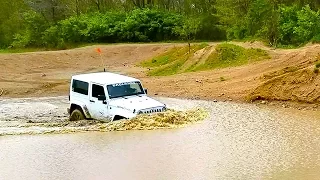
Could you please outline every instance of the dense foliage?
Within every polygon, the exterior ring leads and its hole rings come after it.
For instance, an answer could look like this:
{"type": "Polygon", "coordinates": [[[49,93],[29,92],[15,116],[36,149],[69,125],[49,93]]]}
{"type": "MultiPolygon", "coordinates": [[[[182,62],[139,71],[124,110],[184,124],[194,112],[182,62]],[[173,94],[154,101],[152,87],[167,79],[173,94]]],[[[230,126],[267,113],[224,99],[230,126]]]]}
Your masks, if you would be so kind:
{"type": "Polygon", "coordinates": [[[187,41],[198,40],[218,41],[223,40],[262,40],[274,46],[298,46],[311,41],[316,42],[320,41],[320,2],[311,0],[192,0],[129,0],[9,0],[1,0],[0,5],[2,9],[0,13],[0,47],[4,48],[13,47],[54,47],[63,48],[68,44],[90,43],[135,42],[151,42],[183,39],[187,41]]]}

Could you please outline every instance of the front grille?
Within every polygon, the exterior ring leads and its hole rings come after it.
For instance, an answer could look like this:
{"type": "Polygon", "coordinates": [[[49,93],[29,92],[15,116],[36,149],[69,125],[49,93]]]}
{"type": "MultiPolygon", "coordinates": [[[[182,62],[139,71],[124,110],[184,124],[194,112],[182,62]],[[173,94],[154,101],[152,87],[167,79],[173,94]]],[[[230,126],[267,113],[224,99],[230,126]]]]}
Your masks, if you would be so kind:
{"type": "Polygon", "coordinates": [[[167,109],[164,107],[157,107],[148,109],[141,110],[140,109],[139,114],[149,114],[154,113],[163,112],[167,109]]]}

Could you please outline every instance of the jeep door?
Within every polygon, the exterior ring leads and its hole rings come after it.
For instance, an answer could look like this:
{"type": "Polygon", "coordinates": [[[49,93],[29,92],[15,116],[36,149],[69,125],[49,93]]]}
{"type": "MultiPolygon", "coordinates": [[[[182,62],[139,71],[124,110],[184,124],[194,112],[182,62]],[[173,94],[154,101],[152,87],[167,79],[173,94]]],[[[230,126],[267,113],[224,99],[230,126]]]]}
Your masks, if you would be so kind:
{"type": "Polygon", "coordinates": [[[103,85],[95,84],[96,83],[91,83],[90,86],[90,93],[89,98],[90,104],[88,108],[91,115],[93,119],[102,120],[107,120],[108,118],[108,103],[107,99],[105,100],[98,100],[99,96],[102,97],[106,97],[106,94],[103,85]]]}

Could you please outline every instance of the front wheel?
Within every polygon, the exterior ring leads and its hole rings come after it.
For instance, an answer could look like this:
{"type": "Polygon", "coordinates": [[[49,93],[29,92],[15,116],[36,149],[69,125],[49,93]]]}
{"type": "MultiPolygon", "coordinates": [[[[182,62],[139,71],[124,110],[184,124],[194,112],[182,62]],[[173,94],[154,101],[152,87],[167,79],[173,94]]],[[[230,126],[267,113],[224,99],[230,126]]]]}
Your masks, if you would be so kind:
{"type": "Polygon", "coordinates": [[[70,116],[70,121],[74,121],[83,120],[85,119],[84,115],[81,110],[77,109],[76,109],[73,111],[72,112],[70,116]]]}

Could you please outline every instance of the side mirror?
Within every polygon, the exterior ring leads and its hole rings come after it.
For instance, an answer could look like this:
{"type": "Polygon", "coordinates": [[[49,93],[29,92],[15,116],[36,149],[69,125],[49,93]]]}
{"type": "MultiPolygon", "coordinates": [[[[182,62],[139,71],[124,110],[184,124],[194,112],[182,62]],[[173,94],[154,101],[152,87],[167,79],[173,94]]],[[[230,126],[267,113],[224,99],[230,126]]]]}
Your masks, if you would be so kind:
{"type": "Polygon", "coordinates": [[[105,101],[106,100],[106,96],[104,95],[98,95],[98,100],[101,101],[105,101]]]}
{"type": "Polygon", "coordinates": [[[144,89],[146,95],[147,93],[148,95],[148,90],[146,89],[144,89]]]}

